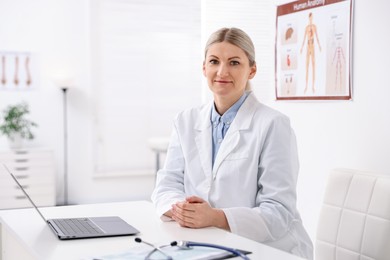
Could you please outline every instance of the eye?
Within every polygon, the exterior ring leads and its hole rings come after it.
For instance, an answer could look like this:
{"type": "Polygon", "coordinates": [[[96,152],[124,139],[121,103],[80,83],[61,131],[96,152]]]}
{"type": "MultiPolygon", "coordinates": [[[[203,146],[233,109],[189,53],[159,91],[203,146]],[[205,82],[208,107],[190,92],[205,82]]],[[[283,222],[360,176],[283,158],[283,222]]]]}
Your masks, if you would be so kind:
{"type": "Polygon", "coordinates": [[[212,59],[208,62],[211,64],[218,64],[219,62],[219,61],[215,59],[212,59]]]}
{"type": "Polygon", "coordinates": [[[241,63],[238,61],[233,60],[229,62],[231,63],[230,64],[234,66],[238,65],[241,63]]]}

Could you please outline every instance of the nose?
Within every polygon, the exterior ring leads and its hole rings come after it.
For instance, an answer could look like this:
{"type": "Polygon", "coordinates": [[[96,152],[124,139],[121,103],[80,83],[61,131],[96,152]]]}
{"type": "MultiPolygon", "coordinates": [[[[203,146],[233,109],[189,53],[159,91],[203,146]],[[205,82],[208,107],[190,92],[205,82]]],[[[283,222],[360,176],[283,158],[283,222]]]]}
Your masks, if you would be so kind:
{"type": "Polygon", "coordinates": [[[223,63],[222,62],[218,68],[217,74],[219,77],[223,77],[228,75],[229,73],[228,67],[223,63]]]}

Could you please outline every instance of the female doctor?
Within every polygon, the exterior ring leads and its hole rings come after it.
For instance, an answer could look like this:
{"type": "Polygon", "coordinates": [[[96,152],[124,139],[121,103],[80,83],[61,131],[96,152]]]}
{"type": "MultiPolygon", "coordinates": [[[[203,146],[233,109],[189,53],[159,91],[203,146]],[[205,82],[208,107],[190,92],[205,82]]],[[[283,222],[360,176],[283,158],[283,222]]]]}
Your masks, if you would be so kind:
{"type": "Polygon", "coordinates": [[[203,73],[215,98],[211,103],[179,113],[174,121],[173,131],[168,149],[164,167],[158,171],[156,185],[152,195],[152,200],[155,205],[157,213],[164,220],[174,220],[183,227],[196,228],[214,226],[312,260],[312,244],[302,224],[300,216],[296,208],[296,187],[298,172],[298,163],[296,141],[288,117],[260,103],[250,90],[248,81],[254,77],[256,73],[254,46],[248,35],[238,28],[222,28],[211,35],[205,47],[205,59],[203,65],[203,73]]]}

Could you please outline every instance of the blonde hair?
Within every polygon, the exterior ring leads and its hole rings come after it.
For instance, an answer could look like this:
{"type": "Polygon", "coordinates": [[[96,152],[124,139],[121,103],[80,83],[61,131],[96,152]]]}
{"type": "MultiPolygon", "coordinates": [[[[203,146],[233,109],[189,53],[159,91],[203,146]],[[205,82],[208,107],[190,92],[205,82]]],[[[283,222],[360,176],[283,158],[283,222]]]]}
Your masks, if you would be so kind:
{"type": "MultiPolygon", "coordinates": [[[[204,54],[206,59],[207,52],[211,45],[216,43],[227,42],[238,47],[243,50],[248,58],[250,67],[254,66],[256,64],[255,57],[255,50],[254,45],[251,39],[243,30],[237,28],[231,27],[233,28],[222,28],[218,30],[211,34],[205,46],[204,54]]],[[[250,90],[250,86],[248,81],[246,88],[246,90],[250,90]]]]}

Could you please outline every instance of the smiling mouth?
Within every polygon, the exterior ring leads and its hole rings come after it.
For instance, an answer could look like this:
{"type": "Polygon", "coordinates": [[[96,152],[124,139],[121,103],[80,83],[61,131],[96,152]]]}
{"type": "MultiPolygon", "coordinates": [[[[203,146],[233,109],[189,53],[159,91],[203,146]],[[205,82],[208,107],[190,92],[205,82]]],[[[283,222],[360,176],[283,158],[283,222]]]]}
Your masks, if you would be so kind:
{"type": "Polygon", "coordinates": [[[214,82],[219,83],[225,84],[228,83],[232,83],[232,81],[222,80],[214,80],[214,82]]]}

